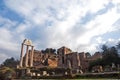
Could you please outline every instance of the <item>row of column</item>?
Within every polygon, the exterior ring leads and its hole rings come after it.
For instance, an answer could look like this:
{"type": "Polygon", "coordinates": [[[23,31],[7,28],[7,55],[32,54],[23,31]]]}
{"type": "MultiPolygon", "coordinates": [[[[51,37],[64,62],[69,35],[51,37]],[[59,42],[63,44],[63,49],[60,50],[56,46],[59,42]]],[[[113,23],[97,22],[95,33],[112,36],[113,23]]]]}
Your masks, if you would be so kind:
{"type": "Polygon", "coordinates": [[[26,51],[25,58],[25,62],[24,67],[33,67],[33,58],[34,50],[34,46],[28,45],[26,45],[22,43],[21,48],[20,63],[19,66],[22,67],[23,67],[23,58],[24,54],[23,56],[24,52],[24,46],[26,46],[26,51]],[[29,52],[29,47],[31,47],[30,54],[30,64],[29,66],[28,60],[29,60],[28,56],[29,52]]]}

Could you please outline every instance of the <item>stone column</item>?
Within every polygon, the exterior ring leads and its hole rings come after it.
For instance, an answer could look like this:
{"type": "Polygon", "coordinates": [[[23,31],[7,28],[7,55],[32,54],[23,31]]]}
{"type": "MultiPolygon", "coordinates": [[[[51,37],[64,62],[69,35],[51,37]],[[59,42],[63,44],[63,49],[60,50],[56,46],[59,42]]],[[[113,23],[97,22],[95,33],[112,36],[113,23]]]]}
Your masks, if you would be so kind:
{"type": "Polygon", "coordinates": [[[19,66],[22,67],[23,67],[23,54],[24,44],[22,42],[21,49],[21,53],[20,58],[20,62],[19,66]]]}
{"type": "Polygon", "coordinates": [[[33,60],[34,50],[34,46],[31,46],[32,50],[31,48],[31,55],[30,53],[31,57],[30,62],[30,67],[33,67],[33,60]]]}
{"type": "Polygon", "coordinates": [[[68,61],[68,63],[69,73],[71,76],[72,72],[72,69],[71,60],[68,61]]]}
{"type": "Polygon", "coordinates": [[[78,66],[80,66],[80,57],[78,52],[77,55],[78,66]]]}
{"type": "Polygon", "coordinates": [[[68,60],[68,68],[71,69],[72,67],[71,62],[72,61],[68,60]]]}
{"type": "Polygon", "coordinates": [[[64,68],[67,64],[66,59],[66,47],[64,47],[63,49],[64,51],[64,55],[63,53],[64,59],[64,68]]]}
{"type": "Polygon", "coordinates": [[[28,67],[28,52],[29,46],[27,45],[26,51],[25,62],[25,67],[28,67]]]}

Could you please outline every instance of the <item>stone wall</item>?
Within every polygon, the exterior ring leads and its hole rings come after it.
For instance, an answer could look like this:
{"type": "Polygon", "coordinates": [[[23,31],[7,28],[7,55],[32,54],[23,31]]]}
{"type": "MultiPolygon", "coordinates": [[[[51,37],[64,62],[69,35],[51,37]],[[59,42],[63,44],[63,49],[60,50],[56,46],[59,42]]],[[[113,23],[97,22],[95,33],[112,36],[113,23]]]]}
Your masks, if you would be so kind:
{"type": "Polygon", "coordinates": [[[67,60],[66,55],[71,53],[73,51],[71,50],[70,49],[63,46],[64,47],[62,47],[57,50],[58,58],[58,67],[62,68],[66,68],[67,62],[67,60]]]}
{"type": "MultiPolygon", "coordinates": [[[[61,68],[65,68],[78,69],[78,68],[83,70],[84,72],[88,70],[89,62],[90,62],[99,58],[101,58],[101,57],[100,53],[96,53],[92,56],[90,57],[86,57],[86,54],[83,52],[79,53],[75,52],[71,52],[73,51],[71,50],[70,49],[63,46],[64,47],[62,47],[57,50],[57,54],[55,53],[42,53],[42,52],[38,50],[34,50],[33,62],[33,66],[36,67],[40,68],[48,66],[49,67],[54,67],[54,68],[56,67],[61,68]]],[[[31,51],[30,50],[28,56],[29,62],[31,57],[30,56],[31,51]]],[[[25,59],[25,56],[24,57],[25,59]]]]}

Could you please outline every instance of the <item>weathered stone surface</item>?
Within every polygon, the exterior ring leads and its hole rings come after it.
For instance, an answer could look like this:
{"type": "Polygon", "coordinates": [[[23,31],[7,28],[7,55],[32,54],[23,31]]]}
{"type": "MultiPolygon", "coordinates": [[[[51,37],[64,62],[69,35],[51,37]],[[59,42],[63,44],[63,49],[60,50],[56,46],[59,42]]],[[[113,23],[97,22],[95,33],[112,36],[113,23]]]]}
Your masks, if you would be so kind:
{"type": "Polygon", "coordinates": [[[21,50],[20,61],[19,66],[20,68],[27,67],[32,67],[33,65],[33,58],[34,52],[32,51],[34,51],[33,47],[32,42],[31,40],[25,39],[22,44],[21,46],[21,50]],[[23,55],[24,53],[24,46],[26,46],[26,51],[25,55],[23,55]],[[30,48],[31,46],[31,50],[30,52],[30,48]],[[24,56],[24,57],[23,58],[23,56],[24,56]],[[31,58],[31,59],[30,60],[30,58],[31,58]]]}
{"type": "Polygon", "coordinates": [[[22,67],[37,67],[35,68],[49,67],[56,68],[54,67],[62,68],[71,69],[71,72],[73,69],[74,73],[76,70],[76,72],[80,71],[78,72],[82,71],[84,72],[88,70],[89,62],[90,62],[99,58],[102,58],[102,55],[98,52],[96,53],[92,56],[88,56],[83,52],[80,53],[74,52],[70,49],[64,46],[58,49],[57,51],[57,55],[55,52],[56,50],[51,48],[47,48],[46,50],[34,50],[33,45],[31,40],[25,39],[22,44],[21,50],[20,65],[22,67]],[[26,50],[26,54],[25,54],[23,58],[23,50],[24,52],[23,47],[24,45],[27,46],[26,50]],[[31,47],[30,49],[28,48],[31,47]]]}

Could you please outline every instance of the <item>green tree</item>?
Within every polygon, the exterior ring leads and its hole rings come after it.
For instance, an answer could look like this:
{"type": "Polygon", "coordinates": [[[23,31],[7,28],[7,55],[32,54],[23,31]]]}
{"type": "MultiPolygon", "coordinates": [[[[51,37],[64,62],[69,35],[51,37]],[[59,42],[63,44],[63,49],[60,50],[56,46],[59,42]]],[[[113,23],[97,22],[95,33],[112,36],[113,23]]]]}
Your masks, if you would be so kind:
{"type": "Polygon", "coordinates": [[[116,46],[118,51],[118,54],[120,54],[120,40],[116,46]]]}
{"type": "Polygon", "coordinates": [[[116,47],[113,46],[109,48],[105,45],[103,45],[102,48],[103,52],[102,50],[103,58],[111,57],[109,56],[114,57],[118,57],[118,55],[116,47]]]}
{"type": "Polygon", "coordinates": [[[107,45],[104,44],[104,46],[103,44],[101,49],[104,51],[102,52],[107,51],[108,48],[107,45]]]}
{"type": "Polygon", "coordinates": [[[1,64],[3,68],[4,66],[7,67],[12,68],[16,68],[16,67],[19,62],[20,61],[16,60],[12,57],[7,59],[1,64]]]}
{"type": "Polygon", "coordinates": [[[52,48],[48,48],[44,50],[41,50],[42,53],[55,53],[56,51],[57,50],[52,48]]]}
{"type": "Polygon", "coordinates": [[[109,48],[104,49],[102,53],[103,53],[103,64],[106,65],[111,65],[113,63],[117,64],[120,63],[116,60],[119,60],[117,50],[114,46],[109,48]]]}
{"type": "Polygon", "coordinates": [[[95,60],[89,63],[89,68],[88,68],[90,72],[92,69],[92,67],[100,65],[100,66],[104,66],[103,59],[98,59],[96,60],[95,60]]]}
{"type": "Polygon", "coordinates": [[[91,54],[88,52],[86,53],[85,54],[87,58],[91,57],[91,54]]]}
{"type": "Polygon", "coordinates": [[[106,45],[102,45],[102,48],[100,49],[104,50],[102,52],[103,57],[106,57],[108,53],[108,47],[106,45]]]}
{"type": "Polygon", "coordinates": [[[120,64],[120,57],[119,59],[117,48],[115,46],[111,47],[107,47],[106,45],[103,45],[102,48],[103,51],[102,52],[103,58],[102,59],[98,59],[94,61],[91,62],[89,68],[90,71],[94,65],[95,66],[100,65],[104,67],[104,66],[109,65],[111,66],[113,62],[115,65],[120,64]]]}
{"type": "Polygon", "coordinates": [[[109,54],[111,54],[111,56],[116,57],[118,57],[118,53],[116,48],[114,46],[109,49],[109,54]]]}

